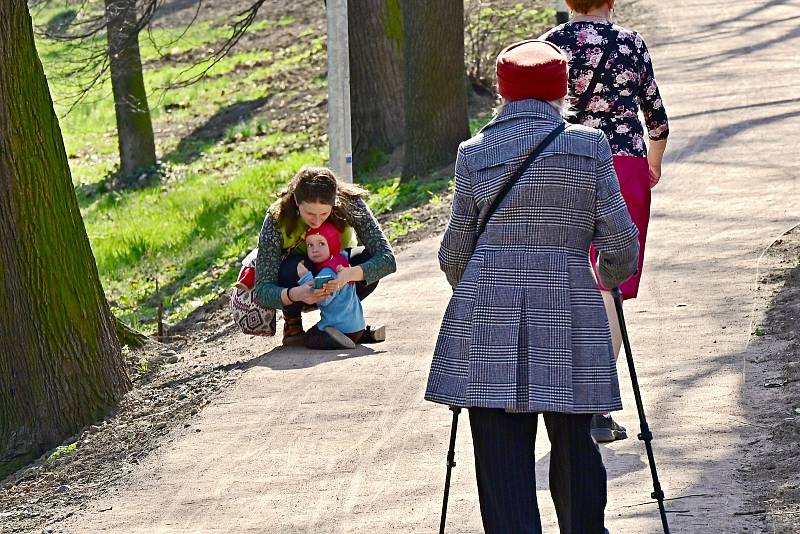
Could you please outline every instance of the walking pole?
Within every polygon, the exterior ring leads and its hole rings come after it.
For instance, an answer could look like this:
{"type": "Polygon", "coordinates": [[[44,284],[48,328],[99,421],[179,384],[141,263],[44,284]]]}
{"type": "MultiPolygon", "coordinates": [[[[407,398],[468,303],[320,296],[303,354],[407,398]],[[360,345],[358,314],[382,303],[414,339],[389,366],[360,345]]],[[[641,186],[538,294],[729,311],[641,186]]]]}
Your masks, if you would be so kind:
{"type": "Polygon", "coordinates": [[[624,346],[639,418],[641,432],[637,439],[644,441],[652,477],[654,490],[651,495],[658,503],[664,534],[670,534],[664,504],[664,495],[658,478],[652,446],[652,435],[646,420],[629,339],[624,319],[621,291],[616,287],[612,291],[624,346]]]}
{"type": "Polygon", "coordinates": [[[452,468],[456,466],[454,459],[455,455],[455,446],[457,431],[458,417],[461,410],[461,407],[450,406],[450,410],[453,412],[449,448],[447,456],[447,467],[441,518],[439,533],[444,534],[445,530],[446,516],[448,502],[452,468]]]}

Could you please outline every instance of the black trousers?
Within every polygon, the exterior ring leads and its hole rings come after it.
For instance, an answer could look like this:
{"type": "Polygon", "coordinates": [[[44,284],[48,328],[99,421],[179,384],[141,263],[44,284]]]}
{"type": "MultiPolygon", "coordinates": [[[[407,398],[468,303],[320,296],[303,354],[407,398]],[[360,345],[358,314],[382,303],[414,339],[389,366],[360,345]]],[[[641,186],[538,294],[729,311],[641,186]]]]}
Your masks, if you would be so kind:
{"type": "MultiPolygon", "coordinates": [[[[313,265],[306,256],[291,255],[283,260],[279,268],[278,279],[278,285],[282,287],[290,288],[298,285],[299,277],[297,273],[297,266],[301,261],[305,263],[307,269],[312,270],[313,265]]],[[[351,266],[355,266],[363,264],[373,256],[363,247],[349,248],[350,258],[349,262],[351,266]]],[[[377,282],[367,285],[364,281],[356,282],[356,293],[359,299],[362,300],[372,293],[379,283],[377,282]]],[[[300,317],[304,303],[297,303],[283,308],[284,317],[300,317]]]]}
{"type": "MultiPolygon", "coordinates": [[[[474,448],[476,471],[482,520],[486,533],[541,534],[542,530],[536,495],[534,444],[536,437],[538,414],[508,413],[501,409],[468,408],[474,448]]],[[[544,419],[551,445],[549,484],[562,534],[602,534],[604,530],[604,510],[606,503],[606,472],[597,446],[590,434],[591,415],[544,413],[544,419]]]]}

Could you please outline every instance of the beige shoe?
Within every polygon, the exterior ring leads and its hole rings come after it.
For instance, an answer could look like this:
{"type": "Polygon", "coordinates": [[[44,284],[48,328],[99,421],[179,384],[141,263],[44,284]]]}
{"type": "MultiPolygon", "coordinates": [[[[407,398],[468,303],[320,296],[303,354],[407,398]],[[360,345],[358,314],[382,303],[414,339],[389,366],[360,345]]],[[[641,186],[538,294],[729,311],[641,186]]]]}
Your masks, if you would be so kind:
{"type": "Polygon", "coordinates": [[[360,341],[362,343],[377,343],[382,342],[386,340],[386,329],[385,325],[381,325],[374,327],[367,325],[364,331],[364,333],[360,341]]]}

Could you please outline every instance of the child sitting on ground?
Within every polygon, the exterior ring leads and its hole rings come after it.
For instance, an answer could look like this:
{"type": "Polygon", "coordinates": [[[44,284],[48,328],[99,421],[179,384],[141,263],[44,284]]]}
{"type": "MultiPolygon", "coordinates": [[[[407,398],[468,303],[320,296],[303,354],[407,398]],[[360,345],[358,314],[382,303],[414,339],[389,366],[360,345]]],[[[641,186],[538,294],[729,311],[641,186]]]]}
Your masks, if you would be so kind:
{"type": "MultiPolygon", "coordinates": [[[[354,348],[356,343],[363,337],[365,326],[365,321],[362,307],[353,283],[347,283],[345,287],[341,287],[329,297],[317,303],[321,313],[321,321],[305,333],[304,344],[307,348],[322,349],[354,348]]],[[[310,228],[306,233],[307,254],[313,265],[313,273],[301,261],[297,268],[299,279],[298,285],[313,283],[314,277],[329,276],[335,281],[338,267],[349,267],[348,257],[341,249],[341,236],[333,224],[327,221],[317,228],[310,228]]]]}

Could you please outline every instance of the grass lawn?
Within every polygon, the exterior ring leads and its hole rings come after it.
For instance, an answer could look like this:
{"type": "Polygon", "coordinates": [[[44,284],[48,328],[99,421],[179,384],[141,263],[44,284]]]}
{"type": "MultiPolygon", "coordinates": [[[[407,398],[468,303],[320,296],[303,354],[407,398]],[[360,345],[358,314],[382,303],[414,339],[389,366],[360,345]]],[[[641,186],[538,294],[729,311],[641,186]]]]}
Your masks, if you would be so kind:
{"type": "MultiPolygon", "coordinates": [[[[147,333],[154,332],[157,303],[163,302],[166,324],[174,324],[199,306],[216,298],[230,287],[238,271],[238,261],[256,244],[265,209],[281,186],[303,165],[323,165],[327,162],[326,69],[324,11],[311,20],[298,6],[278,10],[277,2],[256,19],[247,40],[211,69],[205,79],[188,87],[164,88],[201,70],[192,63],[224,40],[230,31],[230,19],[197,20],[188,30],[185,23],[158,27],[139,36],[161,169],[160,179],[143,179],[139,187],[124,191],[108,191],[103,184],[118,165],[116,125],[109,81],[96,86],[80,104],[73,106],[75,93],[89,78],[62,75],[71,63],[83,61],[86,53],[66,43],[37,38],[37,47],[48,78],[64,139],[81,210],[106,294],[116,316],[147,333]]],[[[450,176],[435,175],[421,181],[401,183],[398,176],[359,176],[359,182],[373,192],[369,205],[377,215],[440,201],[450,184],[450,176]]],[[[55,0],[32,9],[35,24],[40,28],[69,15],[69,4],[55,0]]],[[[399,213],[384,228],[392,240],[414,230],[417,224],[412,215],[399,213]]],[[[470,120],[473,131],[489,120],[486,111],[470,120]]],[[[511,17],[523,7],[516,3],[504,16],[511,17]]],[[[542,25],[542,15],[529,23],[542,25]]],[[[94,44],[104,47],[103,35],[94,44]]]]}

